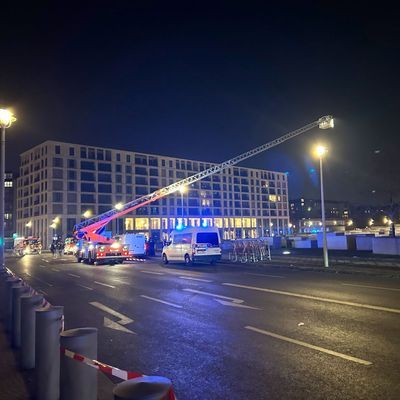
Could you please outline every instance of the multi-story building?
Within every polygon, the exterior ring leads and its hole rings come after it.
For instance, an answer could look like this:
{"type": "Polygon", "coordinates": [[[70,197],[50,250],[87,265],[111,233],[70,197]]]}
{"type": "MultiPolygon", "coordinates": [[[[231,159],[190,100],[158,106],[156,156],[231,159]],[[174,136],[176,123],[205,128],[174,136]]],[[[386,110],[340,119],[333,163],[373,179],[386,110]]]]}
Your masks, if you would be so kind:
{"type": "MultiPolygon", "coordinates": [[[[75,224],[81,221],[88,210],[94,215],[105,212],[119,203],[124,203],[206,169],[215,164],[178,158],[113,149],[51,141],[47,141],[21,154],[20,159],[20,174],[17,187],[17,234],[26,234],[26,223],[32,222],[29,233],[40,236],[47,247],[54,234],[63,235],[71,234],[75,224]]],[[[156,240],[164,237],[179,224],[187,226],[215,226],[221,229],[222,236],[227,239],[283,234],[287,232],[289,223],[287,175],[283,173],[240,167],[233,167],[192,184],[183,195],[177,193],[140,208],[114,222],[110,228],[117,233],[123,231],[142,232],[153,236],[156,240]]]]}
{"type": "Polygon", "coordinates": [[[5,187],[4,210],[4,238],[11,238],[15,232],[15,198],[14,191],[15,193],[13,174],[10,172],[5,172],[5,179],[4,183],[5,187]]]}

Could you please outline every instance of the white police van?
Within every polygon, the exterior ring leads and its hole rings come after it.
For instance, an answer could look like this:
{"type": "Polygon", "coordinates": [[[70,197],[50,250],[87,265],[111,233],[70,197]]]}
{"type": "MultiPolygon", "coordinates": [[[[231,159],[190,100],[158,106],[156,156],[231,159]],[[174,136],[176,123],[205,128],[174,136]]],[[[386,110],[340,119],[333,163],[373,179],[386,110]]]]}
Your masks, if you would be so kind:
{"type": "Polygon", "coordinates": [[[168,264],[169,261],[174,261],[183,262],[187,265],[197,262],[206,262],[212,264],[221,259],[221,244],[219,232],[217,228],[204,228],[196,227],[194,228],[184,228],[181,230],[175,230],[171,232],[170,241],[163,247],[162,254],[162,260],[164,264],[168,264]]]}

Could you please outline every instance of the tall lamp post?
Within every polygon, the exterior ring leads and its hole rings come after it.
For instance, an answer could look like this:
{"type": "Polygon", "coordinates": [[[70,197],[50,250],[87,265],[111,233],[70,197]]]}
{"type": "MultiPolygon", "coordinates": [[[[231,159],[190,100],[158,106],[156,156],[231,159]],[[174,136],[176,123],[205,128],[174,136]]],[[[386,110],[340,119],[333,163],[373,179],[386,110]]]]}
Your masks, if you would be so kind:
{"type": "Polygon", "coordinates": [[[1,130],[0,169],[0,270],[5,269],[4,258],[4,191],[5,165],[5,136],[6,128],[9,128],[16,119],[13,114],[9,111],[4,109],[0,109],[0,124],[1,130]]]}
{"type": "Polygon", "coordinates": [[[182,227],[184,224],[184,203],[183,198],[184,192],[185,194],[187,190],[186,186],[180,186],[179,191],[181,195],[181,209],[182,223],[182,227]]]}
{"type": "Polygon", "coordinates": [[[320,178],[321,200],[321,211],[322,217],[323,239],[323,250],[324,266],[329,268],[328,253],[327,244],[326,229],[325,208],[324,199],[324,195],[323,172],[323,163],[322,161],[324,156],[326,155],[327,151],[326,147],[322,146],[323,145],[318,145],[315,149],[315,153],[319,159],[320,169],[320,178]]]}
{"type": "MultiPolygon", "coordinates": [[[[115,205],[115,209],[118,211],[122,210],[124,205],[122,202],[120,202],[115,205]]],[[[117,217],[116,222],[116,234],[119,235],[119,220],[117,217]]]]}

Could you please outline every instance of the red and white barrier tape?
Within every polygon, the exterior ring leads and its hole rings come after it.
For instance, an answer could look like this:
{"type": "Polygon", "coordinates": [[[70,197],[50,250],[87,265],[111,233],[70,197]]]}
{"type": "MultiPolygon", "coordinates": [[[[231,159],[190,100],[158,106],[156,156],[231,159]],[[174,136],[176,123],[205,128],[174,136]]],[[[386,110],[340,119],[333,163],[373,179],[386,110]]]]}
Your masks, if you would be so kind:
{"type": "MultiPolygon", "coordinates": [[[[81,362],[104,373],[112,376],[117,377],[122,380],[127,380],[141,377],[146,376],[136,372],[132,372],[119,369],[100,362],[99,361],[90,359],[80,354],[71,351],[60,346],[60,353],[76,361],[81,362]]],[[[171,389],[168,395],[167,400],[177,400],[172,388],[171,389]]]]}

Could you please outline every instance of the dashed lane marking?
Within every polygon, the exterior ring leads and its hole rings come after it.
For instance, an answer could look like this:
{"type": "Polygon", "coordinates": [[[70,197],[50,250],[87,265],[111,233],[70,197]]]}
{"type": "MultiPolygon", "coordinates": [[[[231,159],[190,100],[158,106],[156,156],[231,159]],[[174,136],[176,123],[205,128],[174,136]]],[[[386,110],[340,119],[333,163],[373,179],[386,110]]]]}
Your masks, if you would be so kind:
{"type": "Polygon", "coordinates": [[[360,287],[365,288],[378,289],[383,290],[396,291],[400,291],[400,288],[392,288],[376,286],[365,285],[349,284],[343,283],[341,284],[345,286],[360,287]]]}
{"type": "Polygon", "coordinates": [[[86,289],[91,291],[95,289],[92,288],[84,285],[78,284],[76,284],[79,286],[86,289]]]}
{"type": "Polygon", "coordinates": [[[48,268],[44,265],[38,265],[43,268],[48,268]]]}
{"type": "Polygon", "coordinates": [[[113,282],[119,283],[125,285],[130,285],[130,283],[123,281],[119,279],[112,279],[113,282]]]}
{"type": "Polygon", "coordinates": [[[94,283],[100,285],[111,288],[115,289],[117,287],[115,286],[104,283],[96,281],[94,281],[94,283]]]}
{"type": "Polygon", "coordinates": [[[257,276],[261,276],[275,278],[284,278],[282,279],[286,278],[283,276],[273,275],[265,274],[249,273],[244,273],[247,275],[257,276]]]}
{"type": "Polygon", "coordinates": [[[165,274],[160,272],[150,271],[140,270],[140,272],[148,274],[160,275],[164,275],[165,274]]]}
{"type": "Polygon", "coordinates": [[[208,292],[191,289],[185,288],[187,289],[183,289],[183,291],[191,292],[193,293],[200,294],[208,296],[215,298],[219,298],[232,301],[233,302],[239,304],[244,303],[244,300],[230,297],[225,296],[212,293],[208,292]]]}
{"type": "Polygon", "coordinates": [[[141,297],[146,299],[150,300],[164,304],[177,308],[182,308],[182,306],[159,299],[144,295],[141,295],[141,297]]]}
{"type": "Polygon", "coordinates": [[[197,278],[186,276],[179,276],[180,279],[190,280],[203,282],[207,283],[211,283],[213,281],[211,280],[204,279],[198,278],[197,278]]]}
{"type": "Polygon", "coordinates": [[[68,273],[68,275],[73,277],[80,278],[80,276],[72,273],[68,273]]]}
{"type": "Polygon", "coordinates": [[[300,298],[325,302],[329,303],[340,304],[356,307],[374,310],[383,311],[400,314],[400,309],[389,308],[385,307],[366,304],[350,302],[332,299],[309,295],[300,294],[296,293],[283,291],[257,287],[237,284],[229,283],[223,283],[223,285],[228,286],[235,287],[264,292],[283,295],[300,298]]]}
{"type": "Polygon", "coordinates": [[[304,347],[308,348],[327,354],[337,357],[363,365],[367,366],[372,365],[372,362],[367,361],[356,357],[351,356],[334,351],[304,342],[281,335],[254,327],[250,326],[245,326],[245,330],[246,329],[268,336],[285,341],[291,343],[304,347]]]}
{"type": "Polygon", "coordinates": [[[55,272],[59,272],[61,271],[55,268],[50,269],[55,272]]]}

